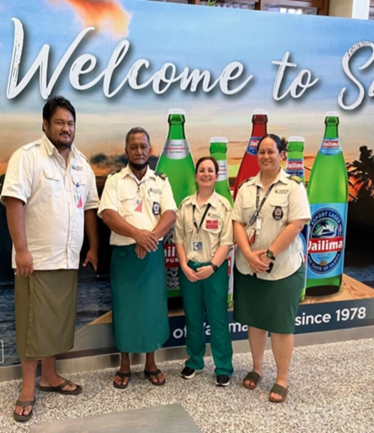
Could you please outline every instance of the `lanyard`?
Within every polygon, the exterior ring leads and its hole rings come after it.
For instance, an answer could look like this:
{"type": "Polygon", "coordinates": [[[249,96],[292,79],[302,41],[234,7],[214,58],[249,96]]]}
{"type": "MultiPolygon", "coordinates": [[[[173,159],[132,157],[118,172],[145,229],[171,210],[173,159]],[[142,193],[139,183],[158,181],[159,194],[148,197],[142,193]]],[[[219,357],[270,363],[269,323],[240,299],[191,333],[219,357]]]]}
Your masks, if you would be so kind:
{"type": "Polygon", "coordinates": [[[198,234],[199,232],[199,231],[202,226],[208,212],[211,206],[210,202],[207,206],[205,211],[201,219],[199,226],[197,224],[195,217],[195,212],[196,206],[197,205],[193,204],[193,223],[197,231],[198,234]]]}
{"type": "Polygon", "coordinates": [[[268,189],[260,204],[260,188],[261,187],[257,186],[256,203],[256,210],[252,216],[250,220],[249,225],[253,225],[256,221],[263,206],[271,192],[275,184],[272,184],[268,189]]]}

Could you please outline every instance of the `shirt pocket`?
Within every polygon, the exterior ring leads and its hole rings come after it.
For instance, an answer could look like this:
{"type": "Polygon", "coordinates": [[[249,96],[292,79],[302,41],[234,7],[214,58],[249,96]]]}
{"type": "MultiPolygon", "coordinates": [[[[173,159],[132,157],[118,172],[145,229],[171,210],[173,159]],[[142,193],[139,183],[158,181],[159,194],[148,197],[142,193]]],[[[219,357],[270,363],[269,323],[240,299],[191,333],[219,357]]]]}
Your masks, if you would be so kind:
{"type": "Polygon", "coordinates": [[[87,177],[82,174],[83,175],[79,175],[75,174],[71,176],[72,182],[72,187],[73,197],[78,208],[80,208],[84,209],[85,201],[86,203],[87,193],[87,177]]]}
{"type": "Polygon", "coordinates": [[[270,217],[274,221],[286,222],[288,218],[288,207],[289,209],[288,201],[286,197],[281,197],[283,198],[275,197],[277,198],[272,198],[269,200],[270,208],[270,217]]]}
{"type": "Polygon", "coordinates": [[[152,215],[156,217],[162,216],[161,215],[162,211],[161,206],[161,194],[155,193],[156,192],[151,192],[147,195],[146,199],[148,203],[148,206],[151,210],[152,215]]]}
{"type": "Polygon", "coordinates": [[[255,199],[246,198],[243,200],[242,209],[242,213],[243,219],[245,224],[248,225],[256,209],[256,203],[255,199]]]}
{"type": "Polygon", "coordinates": [[[125,189],[121,189],[118,191],[119,209],[119,214],[123,217],[135,217],[137,213],[143,213],[143,204],[141,200],[134,194],[130,193],[125,189]]]}
{"type": "Polygon", "coordinates": [[[48,201],[51,199],[57,199],[62,197],[64,192],[64,187],[63,180],[55,173],[51,170],[43,169],[42,182],[42,188],[44,201],[48,201]]]}

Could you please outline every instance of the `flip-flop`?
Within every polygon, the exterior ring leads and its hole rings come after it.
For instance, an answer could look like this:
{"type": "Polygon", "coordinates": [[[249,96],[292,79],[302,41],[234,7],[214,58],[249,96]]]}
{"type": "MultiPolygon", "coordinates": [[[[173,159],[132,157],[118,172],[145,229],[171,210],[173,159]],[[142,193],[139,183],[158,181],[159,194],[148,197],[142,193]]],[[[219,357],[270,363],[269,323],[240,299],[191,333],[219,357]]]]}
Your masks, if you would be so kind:
{"type": "Polygon", "coordinates": [[[154,371],[150,371],[144,370],[144,374],[146,378],[148,378],[153,385],[157,386],[161,386],[165,384],[166,382],[166,378],[164,378],[164,380],[160,382],[158,379],[158,376],[161,372],[162,374],[161,370],[158,369],[154,371]],[[157,382],[152,381],[152,378],[150,377],[155,377],[157,380],[157,382]]]}
{"type": "Polygon", "coordinates": [[[128,385],[130,381],[131,376],[131,372],[123,373],[119,371],[117,371],[114,377],[114,378],[118,376],[120,379],[121,377],[121,384],[119,384],[114,381],[113,382],[113,386],[116,388],[121,389],[125,389],[128,385]],[[125,378],[129,378],[129,379],[126,384],[123,384],[123,379],[125,378]]]}
{"type": "Polygon", "coordinates": [[[269,397],[269,401],[275,403],[281,403],[285,401],[287,397],[288,392],[288,388],[286,388],[276,383],[275,383],[271,390],[270,389],[269,397]],[[275,399],[271,397],[270,398],[271,393],[274,393],[281,396],[283,398],[279,399],[275,399]]]}
{"type": "Polygon", "coordinates": [[[258,383],[260,382],[262,378],[257,372],[253,371],[252,371],[248,373],[243,380],[243,386],[248,389],[253,390],[257,387],[258,383]],[[246,381],[250,381],[254,383],[254,386],[247,385],[245,382],[246,381]]]}
{"type": "Polygon", "coordinates": [[[72,384],[69,380],[65,380],[64,382],[59,385],[55,387],[49,386],[39,386],[40,391],[45,392],[52,392],[61,394],[66,395],[77,395],[81,393],[83,388],[79,385],[75,384],[76,388],[73,390],[64,390],[64,389],[67,385],[72,384]]]}
{"type": "Polygon", "coordinates": [[[33,406],[35,405],[35,397],[34,400],[30,401],[23,401],[17,400],[15,405],[20,407],[25,408],[29,406],[31,406],[32,408],[28,415],[21,415],[13,411],[13,416],[16,421],[21,422],[26,422],[30,420],[33,414],[33,406]]]}

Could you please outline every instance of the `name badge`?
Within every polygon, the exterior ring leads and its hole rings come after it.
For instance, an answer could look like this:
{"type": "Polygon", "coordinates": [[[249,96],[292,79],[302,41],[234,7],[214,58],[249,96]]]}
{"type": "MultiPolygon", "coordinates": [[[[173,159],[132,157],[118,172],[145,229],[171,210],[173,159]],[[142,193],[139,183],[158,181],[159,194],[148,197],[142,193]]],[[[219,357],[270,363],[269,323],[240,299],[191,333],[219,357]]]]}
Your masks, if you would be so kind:
{"type": "Polygon", "coordinates": [[[206,229],[218,229],[218,220],[206,220],[206,229]]]}
{"type": "Polygon", "coordinates": [[[202,251],[203,249],[203,242],[199,241],[197,242],[192,242],[191,247],[192,247],[192,251],[202,251]]]}

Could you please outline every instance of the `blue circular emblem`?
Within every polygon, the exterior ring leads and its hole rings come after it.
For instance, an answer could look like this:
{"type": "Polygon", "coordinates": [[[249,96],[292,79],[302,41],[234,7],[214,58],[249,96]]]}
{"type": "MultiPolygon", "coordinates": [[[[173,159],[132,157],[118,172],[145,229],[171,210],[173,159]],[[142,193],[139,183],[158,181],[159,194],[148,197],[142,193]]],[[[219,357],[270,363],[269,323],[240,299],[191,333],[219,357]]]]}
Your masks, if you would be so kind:
{"type": "Polygon", "coordinates": [[[342,257],[344,246],[344,226],[342,217],[335,209],[326,207],[318,209],[312,216],[310,226],[308,248],[308,265],[312,271],[318,274],[327,273],[337,267],[342,257]]]}

